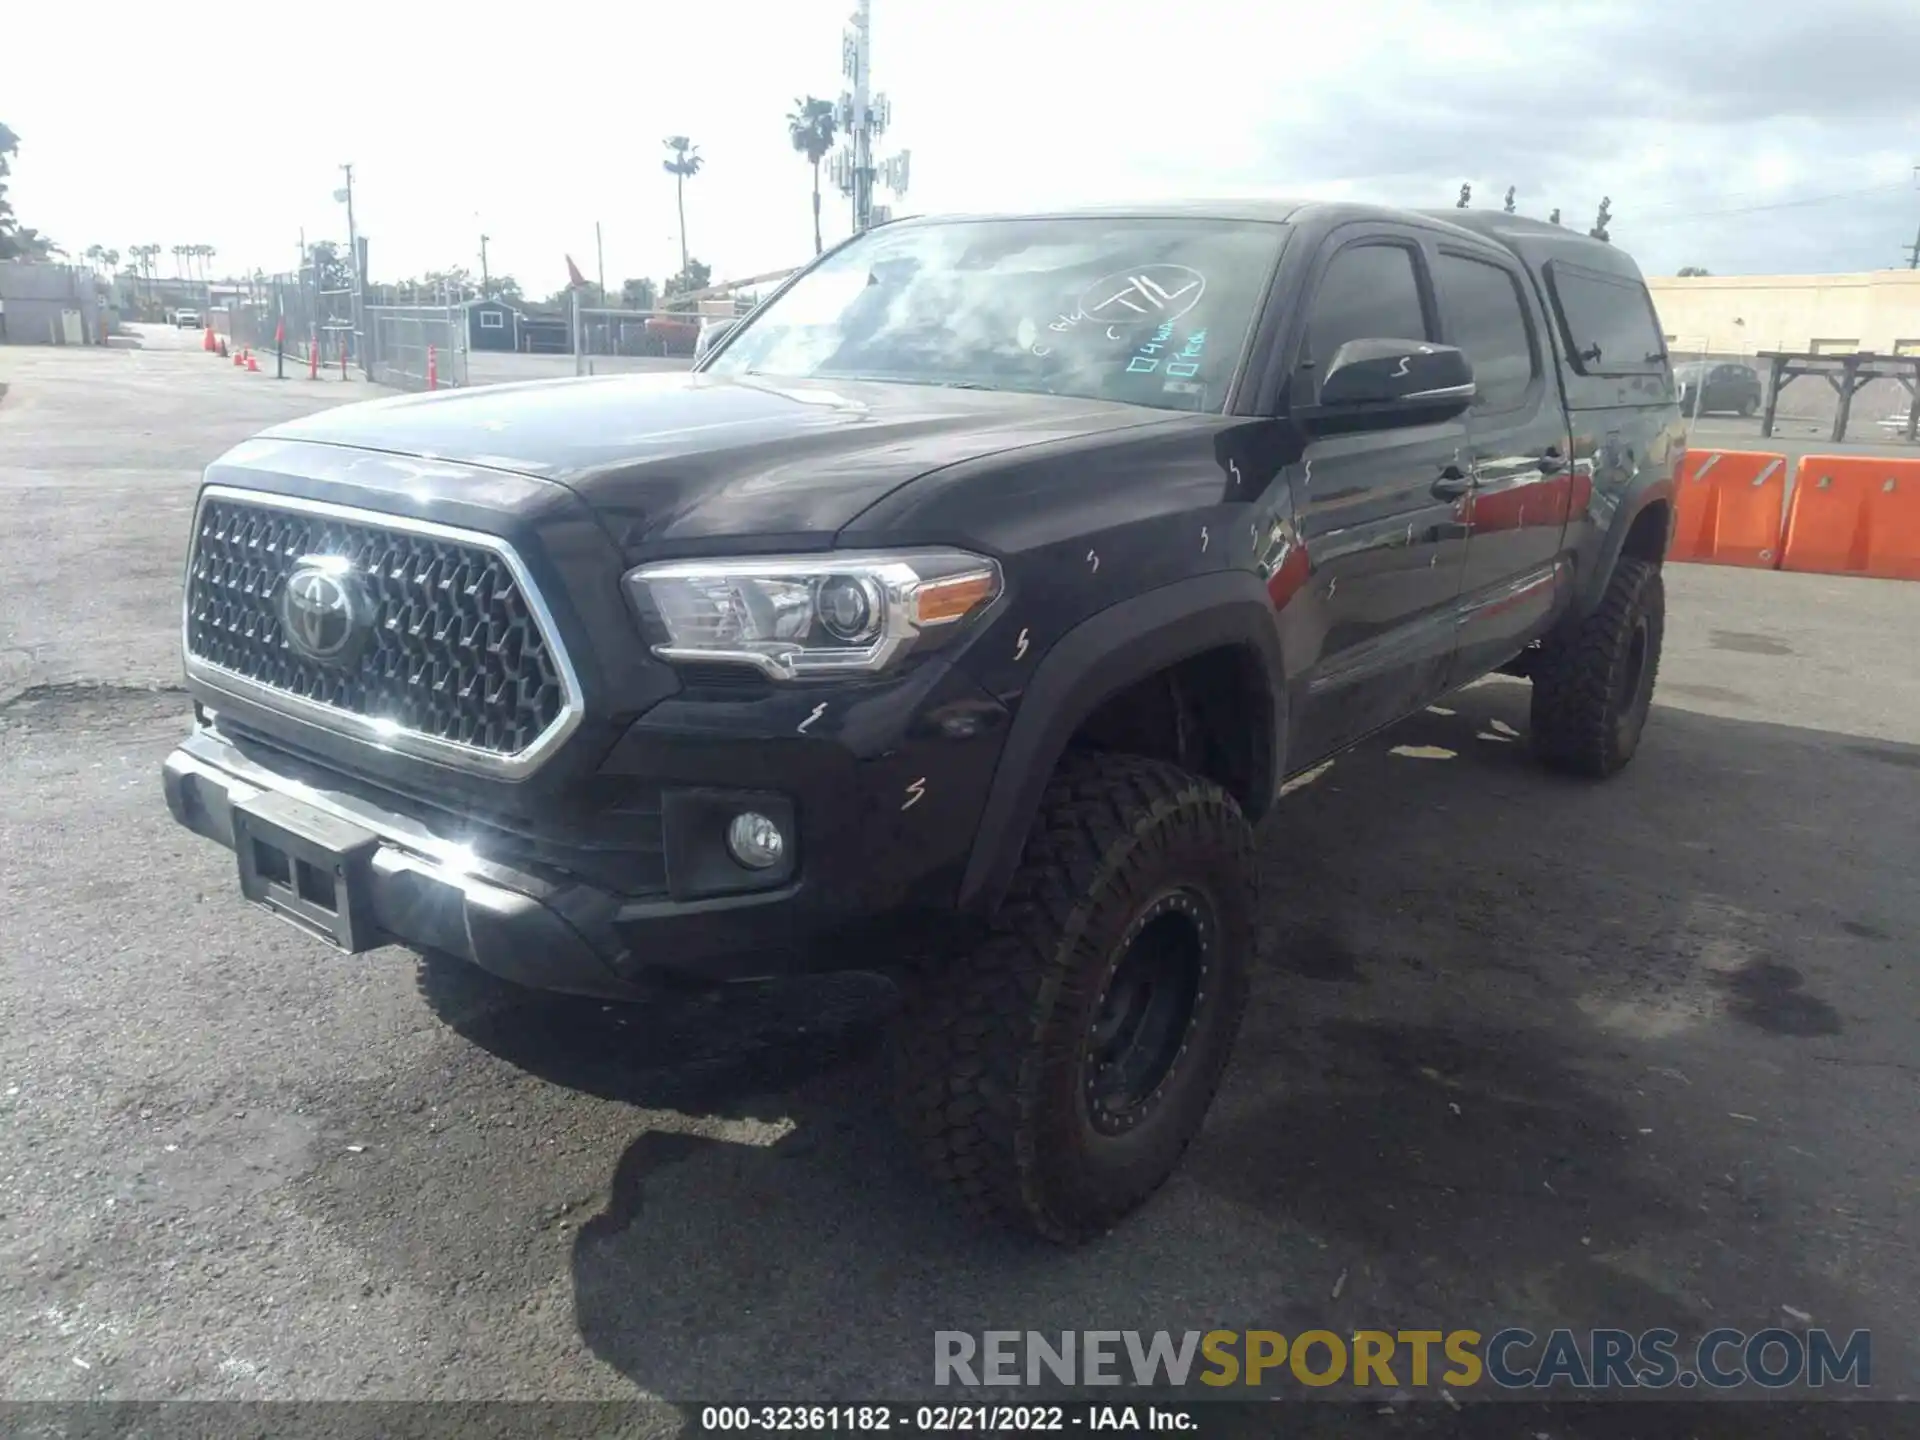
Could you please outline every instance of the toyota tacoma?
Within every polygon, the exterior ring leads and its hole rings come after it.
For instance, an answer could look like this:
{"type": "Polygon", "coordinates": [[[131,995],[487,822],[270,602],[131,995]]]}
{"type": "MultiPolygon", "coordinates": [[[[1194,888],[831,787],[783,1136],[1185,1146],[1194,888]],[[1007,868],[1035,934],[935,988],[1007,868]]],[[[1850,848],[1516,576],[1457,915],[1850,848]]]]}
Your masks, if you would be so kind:
{"type": "Polygon", "coordinates": [[[642,1001],[664,983],[725,983],[800,971],[889,968],[904,977],[892,1057],[900,1117],[926,1166],[975,1209],[1061,1242],[1101,1233],[1168,1176],[1202,1123],[1241,1022],[1257,934],[1253,830],[1293,775],[1494,670],[1531,679],[1531,745],[1551,765],[1594,778],[1620,770],[1640,744],[1662,645],[1663,575],[1682,432],[1665,344],[1637,268],[1617,247],[1508,214],[1237,201],[893,222],[820,257],[714,343],[691,371],[515,384],[349,405],[271,428],[210,465],[192,518],[182,628],[195,726],[163,767],[171,813],[235,853],[240,893],[346,952],[394,944],[455,955],[522,986],[642,1001]]]}

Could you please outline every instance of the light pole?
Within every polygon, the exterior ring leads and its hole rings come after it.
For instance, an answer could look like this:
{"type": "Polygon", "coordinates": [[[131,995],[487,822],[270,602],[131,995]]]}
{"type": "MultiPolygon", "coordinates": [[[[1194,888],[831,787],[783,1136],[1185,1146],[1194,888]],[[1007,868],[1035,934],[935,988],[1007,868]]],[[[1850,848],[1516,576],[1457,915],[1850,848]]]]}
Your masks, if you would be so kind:
{"type": "Polygon", "coordinates": [[[490,237],[483,232],[479,237],[479,255],[482,272],[481,293],[483,297],[490,295],[490,278],[488,264],[487,247],[490,237]]]}

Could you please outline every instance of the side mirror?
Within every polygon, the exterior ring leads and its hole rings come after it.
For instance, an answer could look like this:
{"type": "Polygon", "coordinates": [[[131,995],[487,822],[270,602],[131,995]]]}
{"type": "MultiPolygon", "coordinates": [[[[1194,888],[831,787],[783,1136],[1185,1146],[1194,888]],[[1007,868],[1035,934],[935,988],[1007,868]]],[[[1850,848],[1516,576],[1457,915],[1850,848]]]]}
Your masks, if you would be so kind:
{"type": "Polygon", "coordinates": [[[699,361],[738,323],[737,319],[723,318],[703,322],[695,342],[694,361],[699,361]]]}
{"type": "Polygon", "coordinates": [[[1348,341],[1336,351],[1322,379],[1317,403],[1310,408],[1307,418],[1332,428],[1375,428],[1448,418],[1465,410],[1476,396],[1472,365],[1458,348],[1428,342],[1383,338],[1348,341]]]}

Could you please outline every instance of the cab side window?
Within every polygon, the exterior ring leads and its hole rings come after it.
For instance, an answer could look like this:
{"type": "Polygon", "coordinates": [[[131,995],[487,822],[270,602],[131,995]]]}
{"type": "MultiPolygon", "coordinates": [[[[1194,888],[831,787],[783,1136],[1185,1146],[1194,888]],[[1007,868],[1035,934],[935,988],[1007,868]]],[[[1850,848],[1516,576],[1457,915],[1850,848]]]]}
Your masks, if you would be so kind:
{"type": "Polygon", "coordinates": [[[1475,411],[1495,414],[1521,405],[1539,369],[1536,347],[1516,278],[1502,266],[1443,251],[1437,259],[1435,282],[1445,342],[1463,351],[1472,365],[1476,387],[1475,411]]]}
{"type": "Polygon", "coordinates": [[[1395,243],[1362,243],[1338,251],[1323,274],[1311,304],[1301,370],[1312,375],[1315,388],[1340,346],[1351,340],[1385,338],[1431,341],[1412,249],[1395,243]]]}

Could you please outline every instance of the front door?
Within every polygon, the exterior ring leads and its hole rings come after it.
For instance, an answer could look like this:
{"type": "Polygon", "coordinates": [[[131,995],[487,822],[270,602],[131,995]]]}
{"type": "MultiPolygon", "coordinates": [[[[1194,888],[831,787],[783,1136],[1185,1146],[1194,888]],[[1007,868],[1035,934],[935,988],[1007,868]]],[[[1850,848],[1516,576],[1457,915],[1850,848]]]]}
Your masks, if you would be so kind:
{"type": "MultiPolygon", "coordinates": [[[[1291,653],[1308,657],[1295,682],[1289,768],[1298,769],[1417,709],[1444,689],[1453,646],[1453,609],[1461,584],[1469,490],[1465,423],[1457,419],[1361,433],[1316,436],[1305,444],[1302,463],[1291,477],[1294,514],[1310,572],[1282,614],[1291,653]]],[[[1308,290],[1307,321],[1297,341],[1287,383],[1294,404],[1316,398],[1320,374],[1342,344],[1357,339],[1437,340],[1424,257],[1416,233],[1369,225],[1335,231],[1308,290]]]]}

